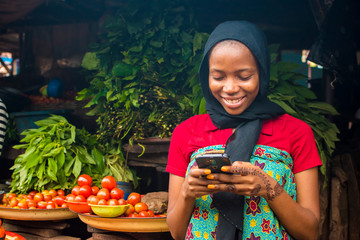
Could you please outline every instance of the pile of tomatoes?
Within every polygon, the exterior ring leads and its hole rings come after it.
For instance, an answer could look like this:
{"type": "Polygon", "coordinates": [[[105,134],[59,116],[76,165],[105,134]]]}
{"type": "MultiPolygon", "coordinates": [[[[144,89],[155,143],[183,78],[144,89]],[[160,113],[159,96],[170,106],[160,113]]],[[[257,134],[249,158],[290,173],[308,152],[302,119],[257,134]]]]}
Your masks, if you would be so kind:
{"type": "Polygon", "coordinates": [[[36,191],[32,191],[28,194],[20,194],[10,193],[6,194],[3,198],[1,207],[6,207],[22,209],[52,209],[61,207],[65,208],[68,207],[65,201],[65,194],[64,190],[59,189],[59,190],[52,189],[50,190],[44,190],[41,192],[36,191]]]}
{"type": "Polygon", "coordinates": [[[153,217],[154,215],[153,211],[148,208],[147,204],[141,201],[141,194],[134,192],[130,193],[126,201],[124,198],[124,190],[117,188],[117,183],[114,177],[110,176],[105,176],[101,181],[101,188],[91,184],[93,183],[91,176],[84,174],[79,176],[78,180],[78,184],[72,188],[71,193],[66,196],[66,201],[71,202],[86,202],[90,204],[97,205],[124,205],[129,204],[129,209],[125,212],[124,216],[129,217],[153,217]]]}

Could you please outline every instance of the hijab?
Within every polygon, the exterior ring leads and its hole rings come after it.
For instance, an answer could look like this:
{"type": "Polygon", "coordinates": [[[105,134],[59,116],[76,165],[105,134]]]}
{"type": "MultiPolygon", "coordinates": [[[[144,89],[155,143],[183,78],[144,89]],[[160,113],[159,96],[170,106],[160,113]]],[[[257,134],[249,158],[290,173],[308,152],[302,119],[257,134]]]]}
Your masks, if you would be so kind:
{"type": "MultiPolygon", "coordinates": [[[[266,38],[263,32],[252,23],[245,21],[227,21],[218,25],[210,35],[205,45],[203,57],[199,70],[199,74],[200,82],[206,103],[205,107],[214,125],[219,129],[232,128],[236,129],[226,142],[225,152],[229,155],[231,162],[240,161],[249,162],[255,145],[259,138],[262,127],[263,120],[272,118],[285,113],[281,107],[267,99],[267,93],[270,77],[270,57],[268,51],[266,38]],[[220,103],[215,98],[212,94],[209,88],[209,56],[213,47],[218,43],[225,40],[235,40],[240,42],[246,46],[251,52],[257,61],[259,72],[259,80],[260,86],[258,95],[250,106],[245,111],[238,115],[232,115],[226,112],[220,103]]],[[[221,192],[213,194],[213,202],[219,211],[219,218],[217,230],[217,239],[227,240],[242,239],[244,196],[226,192],[221,192]]]]}

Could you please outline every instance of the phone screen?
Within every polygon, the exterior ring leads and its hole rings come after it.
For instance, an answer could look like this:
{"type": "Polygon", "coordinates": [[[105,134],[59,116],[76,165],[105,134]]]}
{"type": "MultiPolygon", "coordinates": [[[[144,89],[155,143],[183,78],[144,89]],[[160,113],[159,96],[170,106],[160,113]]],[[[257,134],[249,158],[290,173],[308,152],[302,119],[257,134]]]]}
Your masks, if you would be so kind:
{"type": "Polygon", "coordinates": [[[220,154],[207,154],[197,155],[196,157],[196,161],[199,168],[205,168],[210,169],[212,173],[225,173],[221,171],[221,167],[224,166],[231,166],[231,162],[227,154],[223,154],[219,153],[220,154]]]}

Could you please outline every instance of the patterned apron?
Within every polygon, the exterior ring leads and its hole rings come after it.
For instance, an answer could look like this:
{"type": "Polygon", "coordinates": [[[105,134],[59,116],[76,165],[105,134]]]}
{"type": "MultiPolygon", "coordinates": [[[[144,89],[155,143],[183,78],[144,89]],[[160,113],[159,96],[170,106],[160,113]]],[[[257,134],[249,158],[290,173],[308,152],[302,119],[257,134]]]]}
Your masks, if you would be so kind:
{"type": "MultiPolygon", "coordinates": [[[[285,230],[276,217],[264,198],[259,196],[245,196],[244,207],[243,240],[256,240],[269,239],[284,240],[293,239],[285,230]]],[[[265,172],[276,180],[291,197],[296,201],[296,185],[292,171],[293,161],[289,154],[285,151],[262,145],[256,145],[253,152],[250,162],[256,166],[260,167],[265,172]]],[[[195,239],[216,239],[216,232],[219,212],[212,203],[212,195],[206,195],[196,199],[194,208],[190,222],[186,234],[186,240],[195,239]]],[[[193,153],[187,170],[186,175],[192,167],[197,166],[195,159],[196,155],[208,153],[223,153],[226,145],[216,145],[199,149],[193,153]]]]}

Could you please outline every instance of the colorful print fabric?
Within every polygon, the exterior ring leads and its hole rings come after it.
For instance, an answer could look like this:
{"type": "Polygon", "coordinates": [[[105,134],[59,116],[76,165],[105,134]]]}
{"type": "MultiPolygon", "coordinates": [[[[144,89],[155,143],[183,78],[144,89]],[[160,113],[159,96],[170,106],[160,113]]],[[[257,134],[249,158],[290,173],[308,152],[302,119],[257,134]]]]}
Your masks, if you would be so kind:
{"type": "MultiPolygon", "coordinates": [[[[284,227],[281,225],[264,198],[257,196],[245,196],[244,215],[243,240],[260,240],[265,239],[288,240],[292,239],[290,235],[286,232],[284,227]]],[[[291,197],[296,201],[296,185],[292,171],[293,161],[289,154],[285,151],[262,145],[256,145],[253,152],[250,162],[256,166],[260,167],[265,172],[278,181],[278,182],[291,197]]],[[[187,231],[185,240],[196,239],[216,239],[216,233],[219,214],[218,210],[212,205],[212,195],[207,195],[196,199],[193,213],[187,231]]],[[[197,166],[195,159],[196,155],[207,153],[224,153],[225,145],[217,145],[199,149],[192,154],[186,175],[192,167],[197,166]]]]}

